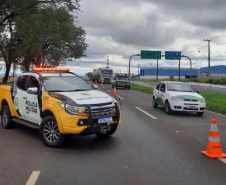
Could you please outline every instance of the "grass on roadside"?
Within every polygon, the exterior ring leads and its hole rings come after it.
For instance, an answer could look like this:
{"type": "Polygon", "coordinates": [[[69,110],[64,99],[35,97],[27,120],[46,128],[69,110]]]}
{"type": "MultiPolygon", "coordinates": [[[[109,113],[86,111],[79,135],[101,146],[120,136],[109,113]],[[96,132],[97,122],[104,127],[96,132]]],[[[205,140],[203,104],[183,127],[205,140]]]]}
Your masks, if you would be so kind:
{"type": "Polygon", "coordinates": [[[153,88],[149,87],[142,86],[140,85],[132,84],[131,87],[131,89],[143,92],[150,94],[153,94],[153,88]]]}
{"type": "MultiPolygon", "coordinates": [[[[206,102],[206,109],[211,111],[221,113],[226,115],[226,95],[224,94],[216,93],[204,92],[200,92],[200,96],[201,95],[205,98],[206,102]]],[[[150,94],[153,94],[153,88],[141,86],[141,85],[132,84],[131,89],[143,92],[150,94]]]]}
{"type": "Polygon", "coordinates": [[[211,111],[216,112],[223,114],[226,114],[226,95],[224,94],[216,93],[204,92],[200,92],[201,95],[205,98],[206,102],[206,109],[211,111]]]}

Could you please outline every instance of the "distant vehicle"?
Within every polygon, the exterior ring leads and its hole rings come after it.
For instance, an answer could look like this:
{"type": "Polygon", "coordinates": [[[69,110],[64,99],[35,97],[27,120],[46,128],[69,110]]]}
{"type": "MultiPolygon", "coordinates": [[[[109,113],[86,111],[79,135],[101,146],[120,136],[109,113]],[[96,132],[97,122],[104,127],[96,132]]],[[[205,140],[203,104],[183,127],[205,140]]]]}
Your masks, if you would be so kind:
{"type": "Polygon", "coordinates": [[[99,83],[103,82],[104,83],[111,83],[113,78],[114,72],[113,74],[113,69],[107,67],[105,68],[101,68],[94,70],[92,75],[93,77],[92,76],[93,81],[97,81],[99,83]]]}
{"type": "Polygon", "coordinates": [[[198,116],[202,116],[206,107],[206,103],[204,98],[200,95],[188,84],[180,82],[165,81],[161,81],[154,89],[153,94],[153,98],[152,103],[154,108],[157,108],[159,104],[160,105],[165,107],[165,110],[167,114],[169,114],[173,111],[189,111],[196,112],[198,116]]]}
{"type": "Polygon", "coordinates": [[[85,79],[85,80],[90,81],[88,80],[92,80],[92,72],[88,72],[87,74],[86,72],[85,79]]]}
{"type": "Polygon", "coordinates": [[[113,79],[112,84],[112,88],[116,87],[116,88],[120,87],[126,89],[130,89],[131,84],[129,80],[128,81],[128,77],[126,73],[117,73],[113,79]]]}

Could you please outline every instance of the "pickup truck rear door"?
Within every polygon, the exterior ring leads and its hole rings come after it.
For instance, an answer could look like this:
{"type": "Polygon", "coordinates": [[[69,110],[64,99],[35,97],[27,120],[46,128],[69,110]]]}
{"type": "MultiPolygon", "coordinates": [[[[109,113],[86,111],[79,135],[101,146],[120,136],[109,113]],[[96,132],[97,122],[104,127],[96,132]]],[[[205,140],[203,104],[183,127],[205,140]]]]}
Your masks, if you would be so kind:
{"type": "Polygon", "coordinates": [[[14,106],[16,111],[21,118],[26,119],[26,107],[25,109],[26,101],[26,88],[29,76],[27,75],[23,75],[18,77],[15,86],[13,94],[12,92],[14,106]]]}

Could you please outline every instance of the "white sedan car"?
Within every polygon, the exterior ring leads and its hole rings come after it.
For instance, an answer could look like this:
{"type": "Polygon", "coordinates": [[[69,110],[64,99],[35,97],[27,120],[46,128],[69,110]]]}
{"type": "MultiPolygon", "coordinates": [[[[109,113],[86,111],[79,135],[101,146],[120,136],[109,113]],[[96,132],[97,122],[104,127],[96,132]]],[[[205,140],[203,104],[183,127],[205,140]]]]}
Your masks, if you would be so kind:
{"type": "Polygon", "coordinates": [[[154,89],[153,94],[153,99],[152,103],[154,108],[157,108],[159,104],[160,105],[165,107],[165,110],[167,114],[169,114],[173,111],[189,111],[196,112],[198,116],[202,116],[206,107],[206,103],[204,98],[193,89],[189,84],[180,82],[165,81],[161,81],[154,89]]]}

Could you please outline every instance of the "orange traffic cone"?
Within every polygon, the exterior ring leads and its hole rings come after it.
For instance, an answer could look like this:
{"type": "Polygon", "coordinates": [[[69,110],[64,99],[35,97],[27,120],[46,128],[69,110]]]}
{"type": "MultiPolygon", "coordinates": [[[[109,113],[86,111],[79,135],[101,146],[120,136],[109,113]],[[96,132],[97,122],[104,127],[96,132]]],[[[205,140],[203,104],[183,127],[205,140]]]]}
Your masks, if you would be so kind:
{"type": "Polygon", "coordinates": [[[201,151],[201,153],[211,158],[225,158],[226,156],[226,154],[222,152],[221,142],[220,141],[219,134],[217,126],[217,121],[214,119],[212,119],[210,131],[209,135],[209,139],[207,147],[207,151],[201,151]]]}
{"type": "Polygon", "coordinates": [[[104,87],[103,82],[101,82],[101,86],[99,87],[103,88],[104,87]]]}
{"type": "Polygon", "coordinates": [[[114,87],[113,94],[113,96],[117,96],[116,87],[114,87]]]}

